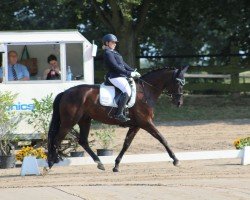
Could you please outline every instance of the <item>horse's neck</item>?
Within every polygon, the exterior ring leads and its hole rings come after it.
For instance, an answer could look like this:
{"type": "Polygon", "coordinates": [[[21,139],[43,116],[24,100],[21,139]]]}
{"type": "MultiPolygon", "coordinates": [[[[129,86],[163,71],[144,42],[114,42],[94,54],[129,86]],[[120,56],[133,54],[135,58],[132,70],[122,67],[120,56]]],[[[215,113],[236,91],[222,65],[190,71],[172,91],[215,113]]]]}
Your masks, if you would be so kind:
{"type": "Polygon", "coordinates": [[[153,105],[155,104],[159,97],[163,92],[163,91],[165,88],[167,82],[170,78],[170,72],[162,71],[164,72],[156,72],[154,73],[150,76],[145,77],[144,81],[145,81],[143,85],[144,85],[145,90],[144,94],[149,101],[152,102],[149,104],[153,105]]]}

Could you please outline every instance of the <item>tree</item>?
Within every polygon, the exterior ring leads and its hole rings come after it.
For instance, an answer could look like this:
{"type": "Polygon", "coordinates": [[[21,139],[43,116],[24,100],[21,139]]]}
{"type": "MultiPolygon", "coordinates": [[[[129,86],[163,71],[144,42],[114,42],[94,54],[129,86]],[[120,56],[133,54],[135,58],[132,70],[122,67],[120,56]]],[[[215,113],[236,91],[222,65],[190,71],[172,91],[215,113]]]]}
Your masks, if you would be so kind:
{"type": "Polygon", "coordinates": [[[93,5],[100,19],[105,26],[112,32],[118,36],[119,44],[119,50],[126,60],[130,65],[135,66],[136,64],[136,56],[138,52],[138,37],[142,30],[144,24],[147,18],[148,11],[153,2],[149,0],[126,0],[122,1],[110,0],[92,0],[93,5]]]}
{"type": "Polygon", "coordinates": [[[17,29],[15,30],[19,29],[19,25],[15,17],[15,12],[22,9],[22,4],[18,1],[1,0],[0,7],[1,12],[0,13],[0,30],[17,29]]]}
{"type": "MultiPolygon", "coordinates": [[[[0,26],[1,30],[60,29],[67,29],[78,28],[82,34],[90,40],[96,40],[97,44],[101,47],[101,39],[103,35],[110,32],[116,34],[120,41],[119,45],[119,50],[129,64],[138,66],[136,56],[141,55],[163,55],[170,54],[174,55],[185,54],[212,53],[236,53],[240,50],[245,52],[249,52],[250,44],[249,31],[250,33],[250,8],[248,0],[213,0],[209,1],[203,0],[198,1],[194,0],[180,0],[176,1],[172,0],[160,1],[150,0],[81,0],[77,1],[73,0],[56,0],[52,1],[48,0],[41,1],[31,0],[20,1],[14,0],[1,0],[0,7],[0,26]],[[95,17],[97,12],[99,18],[95,17]]],[[[199,59],[173,59],[168,61],[167,64],[176,65],[182,65],[190,61],[199,61],[199,59]]],[[[231,60],[222,58],[220,59],[210,59],[208,64],[225,64],[231,60]]]]}
{"type": "MultiPolygon", "coordinates": [[[[248,0],[225,0],[219,1],[213,0],[209,1],[203,0],[197,1],[193,0],[185,1],[173,1],[169,0],[158,2],[148,11],[148,20],[144,26],[144,30],[141,35],[139,43],[143,44],[141,50],[141,54],[146,55],[150,55],[154,54],[163,55],[204,54],[208,53],[217,54],[222,54],[237,53],[241,50],[249,53],[250,43],[249,33],[250,31],[250,8],[248,0]]],[[[209,59],[208,64],[215,65],[224,65],[229,63],[230,59],[226,58],[209,59]]],[[[183,59],[168,59],[167,64],[180,64],[187,63],[189,61],[194,61],[198,62],[200,58],[192,59],[183,59]]]]}
{"type": "Polygon", "coordinates": [[[13,1],[6,0],[2,0],[0,6],[0,18],[1,16],[0,26],[1,30],[31,30],[68,29],[76,28],[80,22],[83,9],[84,10],[82,1],[66,0],[54,0],[56,1],[46,0],[41,1],[31,0],[20,1],[12,0],[13,1]]]}

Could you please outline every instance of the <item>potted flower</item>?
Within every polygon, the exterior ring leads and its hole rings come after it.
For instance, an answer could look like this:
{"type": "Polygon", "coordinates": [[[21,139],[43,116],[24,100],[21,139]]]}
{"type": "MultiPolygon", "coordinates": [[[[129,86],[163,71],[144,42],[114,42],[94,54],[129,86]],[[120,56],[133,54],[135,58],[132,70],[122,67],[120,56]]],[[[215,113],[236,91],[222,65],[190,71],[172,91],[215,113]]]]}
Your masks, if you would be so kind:
{"type": "Polygon", "coordinates": [[[14,143],[16,143],[18,139],[14,134],[15,129],[16,129],[18,124],[20,121],[20,115],[19,115],[15,112],[8,109],[12,106],[17,95],[18,94],[13,94],[10,92],[0,92],[0,144],[0,168],[10,168],[15,167],[14,143]]]}
{"type": "Polygon", "coordinates": [[[238,139],[234,141],[234,145],[236,149],[242,149],[246,146],[250,146],[250,137],[248,137],[244,138],[238,139]]]}
{"type": "Polygon", "coordinates": [[[115,136],[115,130],[112,126],[104,124],[102,124],[101,128],[99,130],[95,131],[95,136],[96,140],[99,144],[101,147],[101,149],[97,149],[97,155],[100,156],[109,156],[113,155],[113,151],[112,149],[115,136]]]}
{"type": "Polygon", "coordinates": [[[16,153],[16,160],[23,162],[21,161],[23,161],[25,157],[29,156],[33,156],[37,159],[47,159],[47,156],[43,148],[42,147],[38,148],[35,148],[31,146],[28,146],[24,147],[16,153]]]}

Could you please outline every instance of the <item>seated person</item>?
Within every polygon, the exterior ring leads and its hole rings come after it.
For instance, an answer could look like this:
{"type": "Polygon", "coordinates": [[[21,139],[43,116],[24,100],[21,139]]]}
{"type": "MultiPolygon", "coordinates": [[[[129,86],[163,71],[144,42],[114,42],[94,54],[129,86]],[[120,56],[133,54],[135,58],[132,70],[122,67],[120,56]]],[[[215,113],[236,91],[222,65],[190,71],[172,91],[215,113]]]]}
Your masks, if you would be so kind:
{"type": "Polygon", "coordinates": [[[61,71],[60,73],[60,67],[58,65],[57,59],[55,55],[51,54],[47,59],[48,64],[49,62],[50,67],[44,71],[43,78],[43,79],[48,80],[60,80],[61,76],[60,78],[61,71]]]}
{"type": "MultiPolygon", "coordinates": [[[[16,51],[9,51],[8,54],[8,63],[9,61],[8,68],[8,79],[9,81],[24,80],[29,80],[30,78],[29,71],[28,73],[27,67],[21,64],[17,63],[18,57],[18,55],[16,51]]],[[[4,78],[3,77],[3,71],[1,67],[0,72],[0,79],[4,78]]]]}

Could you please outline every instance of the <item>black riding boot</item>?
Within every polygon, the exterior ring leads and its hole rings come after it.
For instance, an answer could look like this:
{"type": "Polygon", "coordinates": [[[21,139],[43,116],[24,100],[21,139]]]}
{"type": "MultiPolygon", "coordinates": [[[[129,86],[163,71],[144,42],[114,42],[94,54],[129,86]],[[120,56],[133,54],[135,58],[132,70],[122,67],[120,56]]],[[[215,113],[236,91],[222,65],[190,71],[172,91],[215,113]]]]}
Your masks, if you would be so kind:
{"type": "Polygon", "coordinates": [[[116,119],[122,122],[125,122],[131,119],[129,117],[128,119],[125,115],[124,117],[124,111],[126,104],[129,99],[129,97],[127,93],[123,93],[123,95],[122,93],[119,99],[118,106],[117,114],[116,112],[115,119],[116,119]]]}

